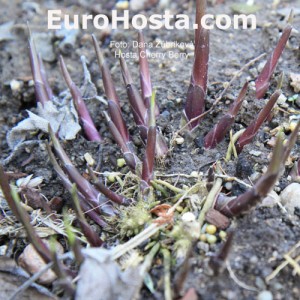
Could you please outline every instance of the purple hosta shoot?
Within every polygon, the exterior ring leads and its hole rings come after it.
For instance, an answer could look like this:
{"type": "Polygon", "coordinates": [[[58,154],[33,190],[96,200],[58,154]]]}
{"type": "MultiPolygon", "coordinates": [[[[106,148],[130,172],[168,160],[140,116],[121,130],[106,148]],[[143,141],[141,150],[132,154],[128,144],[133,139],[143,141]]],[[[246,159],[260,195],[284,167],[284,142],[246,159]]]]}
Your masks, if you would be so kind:
{"type": "Polygon", "coordinates": [[[93,183],[95,186],[102,194],[115,203],[122,205],[130,205],[132,202],[132,200],[122,196],[114,192],[104,185],[102,181],[96,177],[93,171],[90,167],[91,166],[87,165],[88,170],[90,175],[92,178],[93,183]]]}
{"type": "Polygon", "coordinates": [[[88,139],[91,141],[101,142],[103,140],[102,139],[94,124],[89,112],[83,99],[81,93],[79,89],[72,80],[63,59],[61,55],[60,57],[60,64],[63,75],[64,78],[70,90],[74,103],[76,109],[82,123],[83,129],[88,139]]]}
{"type": "Polygon", "coordinates": [[[42,80],[44,84],[45,89],[49,100],[52,100],[53,96],[53,92],[49,84],[46,72],[41,55],[38,54],[38,60],[40,68],[40,72],[42,80]]]}
{"type": "Polygon", "coordinates": [[[267,104],[264,107],[260,112],[257,117],[246,129],[242,135],[241,135],[236,144],[236,148],[237,152],[241,152],[244,146],[250,143],[253,139],[257,133],[262,124],[266,121],[272,110],[275,104],[281,93],[280,91],[276,91],[271,97],[267,104]]]}
{"type": "Polygon", "coordinates": [[[99,66],[102,74],[102,78],[105,92],[108,102],[108,110],[112,121],[115,125],[125,141],[128,142],[130,141],[128,131],[121,113],[120,102],[109,70],[95,36],[93,34],[92,36],[95,50],[99,66]]]}
{"type": "Polygon", "coordinates": [[[30,217],[22,206],[20,200],[19,196],[16,189],[10,187],[9,182],[7,176],[4,171],[3,167],[0,163],[0,186],[2,190],[4,196],[11,210],[24,227],[27,233],[29,241],[32,243],[36,250],[43,259],[47,263],[51,262],[51,252],[45,244],[41,239],[36,233],[31,223],[30,217]]]}
{"type": "Polygon", "coordinates": [[[106,112],[104,112],[104,114],[106,118],[109,129],[115,141],[119,146],[121,149],[127,165],[128,165],[134,173],[137,169],[137,167],[140,163],[139,159],[136,155],[134,151],[133,146],[131,142],[124,139],[124,136],[120,133],[118,129],[106,112]]]}
{"type": "Polygon", "coordinates": [[[234,122],[235,118],[238,113],[245,98],[248,86],[248,83],[245,83],[237,98],[233,104],[231,106],[229,110],[220,120],[214,127],[211,131],[210,130],[204,139],[204,145],[206,149],[208,149],[215,148],[217,144],[221,142],[222,141],[234,122]]]}
{"type": "Polygon", "coordinates": [[[108,215],[115,215],[114,211],[112,207],[108,202],[107,199],[100,194],[93,185],[90,184],[79,172],[72,163],[65,152],[52,130],[50,125],[49,130],[50,135],[56,155],[57,155],[63,164],[63,168],[72,182],[76,184],[79,191],[84,197],[86,201],[93,207],[100,208],[102,212],[108,215]]]}
{"type": "MultiPolygon", "coordinates": [[[[274,148],[272,158],[266,173],[262,175],[252,188],[248,190],[244,193],[239,196],[224,203],[218,199],[215,208],[225,215],[229,217],[234,217],[246,212],[250,209],[256,206],[256,204],[264,198],[271,190],[275,184],[278,179],[285,164],[285,160],[290,151],[291,150],[296,140],[291,137],[288,141],[286,146],[284,146],[283,141],[283,134],[280,132],[278,135],[275,147],[274,148]]],[[[298,127],[297,125],[297,130],[299,130],[300,122],[298,127]]]]}
{"type": "Polygon", "coordinates": [[[147,136],[147,139],[145,155],[143,162],[142,175],[142,188],[146,188],[150,185],[150,181],[153,180],[154,176],[154,172],[155,152],[155,147],[157,134],[156,133],[155,111],[155,92],[153,92],[150,102],[149,113],[149,124],[147,136]]]}
{"type": "MultiPolygon", "coordinates": [[[[142,95],[143,100],[146,107],[147,108],[149,108],[150,104],[150,100],[153,92],[152,87],[151,79],[150,75],[149,66],[146,54],[145,40],[142,31],[139,31],[138,36],[138,40],[139,48],[138,46],[139,54],[139,58],[140,76],[140,80],[142,95]]],[[[159,114],[159,109],[157,103],[155,105],[155,115],[158,116],[159,114]]]]}
{"type": "Polygon", "coordinates": [[[288,24],[285,29],[284,29],[276,47],[268,59],[263,69],[258,77],[255,82],[256,88],[256,98],[259,99],[263,98],[270,85],[270,79],[275,69],[279,59],[285,47],[290,35],[292,30],[292,25],[288,24]]]}
{"type": "MultiPolygon", "coordinates": [[[[134,119],[136,123],[139,128],[141,137],[144,141],[147,139],[149,127],[149,110],[146,106],[138,90],[134,84],[128,68],[125,60],[121,56],[120,62],[122,73],[128,96],[134,119]]],[[[156,133],[157,135],[156,140],[155,153],[157,157],[162,157],[166,154],[168,150],[168,146],[166,144],[165,140],[158,130],[156,128],[156,133]]]]}
{"type": "MultiPolygon", "coordinates": [[[[94,208],[94,207],[90,205],[90,203],[86,201],[85,197],[84,197],[79,191],[77,196],[78,196],[81,208],[85,214],[89,216],[95,223],[102,227],[106,227],[107,223],[102,220],[98,212],[99,208],[94,208]]],[[[49,145],[47,143],[47,149],[49,157],[49,159],[54,169],[58,175],[61,179],[63,184],[66,189],[71,195],[72,191],[72,187],[73,185],[67,176],[59,165],[49,145]]]]}
{"type": "Polygon", "coordinates": [[[194,36],[195,45],[199,44],[198,43],[198,37],[199,39],[201,28],[202,30],[201,21],[202,17],[204,16],[206,12],[207,2],[206,0],[197,0],[196,3],[196,9],[195,24],[199,25],[197,26],[199,27],[195,29],[195,38],[194,36]]]}
{"type": "Polygon", "coordinates": [[[121,57],[120,58],[120,62],[124,83],[126,87],[128,97],[133,115],[135,122],[140,129],[141,135],[143,139],[146,139],[147,135],[147,131],[148,125],[147,118],[148,110],[137,88],[133,82],[133,80],[130,74],[126,61],[121,57]]]}
{"type": "Polygon", "coordinates": [[[75,183],[72,187],[71,193],[74,205],[74,208],[82,231],[87,240],[93,248],[94,247],[99,247],[103,245],[103,241],[99,238],[98,234],[93,230],[86,220],[80,206],[80,201],[78,195],[77,189],[75,183]]]}
{"type": "Polygon", "coordinates": [[[231,231],[229,232],[228,232],[226,241],[223,244],[220,249],[218,253],[212,256],[209,262],[210,267],[213,269],[215,275],[217,275],[223,272],[224,268],[226,265],[225,263],[228,257],[232,247],[233,241],[234,233],[235,232],[231,231]]]}
{"type": "Polygon", "coordinates": [[[42,104],[43,105],[52,98],[52,92],[50,92],[48,83],[47,82],[45,72],[42,65],[41,64],[41,60],[38,56],[36,50],[32,37],[30,37],[29,40],[29,52],[31,68],[32,73],[35,86],[35,88],[36,100],[42,104]]]}
{"type": "Polygon", "coordinates": [[[208,65],[209,55],[209,31],[205,29],[201,26],[201,17],[205,14],[206,6],[206,1],[202,1],[198,0],[196,4],[196,23],[198,27],[195,31],[195,47],[194,56],[195,58],[193,66],[189,89],[188,89],[186,102],[184,110],[184,116],[187,122],[189,122],[195,118],[199,118],[189,123],[189,129],[192,130],[198,125],[200,121],[199,117],[204,113],[205,107],[205,101],[207,90],[208,65]]]}

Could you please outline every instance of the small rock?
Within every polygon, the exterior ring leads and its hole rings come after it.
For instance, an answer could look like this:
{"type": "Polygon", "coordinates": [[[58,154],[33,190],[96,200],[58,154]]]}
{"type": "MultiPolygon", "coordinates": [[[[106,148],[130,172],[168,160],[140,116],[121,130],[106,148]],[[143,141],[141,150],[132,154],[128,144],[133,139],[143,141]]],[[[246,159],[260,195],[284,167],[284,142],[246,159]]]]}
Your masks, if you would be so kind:
{"type": "Polygon", "coordinates": [[[294,88],[294,92],[297,93],[299,93],[300,91],[300,74],[292,73],[290,75],[291,82],[290,85],[294,88]]]}
{"type": "MultiPolygon", "coordinates": [[[[264,280],[260,277],[256,277],[255,283],[257,287],[261,290],[264,290],[266,287],[264,280]]],[[[268,299],[267,297],[266,299],[268,299]]]]}
{"type": "Polygon", "coordinates": [[[4,245],[0,246],[0,256],[5,256],[6,252],[7,252],[8,246],[7,245],[4,245]]]}
{"type": "Polygon", "coordinates": [[[149,8],[154,5],[158,3],[158,0],[131,0],[130,3],[130,8],[132,11],[136,11],[145,9],[149,8]]]}
{"type": "Polygon", "coordinates": [[[278,97],[277,104],[282,105],[286,103],[287,99],[287,97],[283,94],[282,94],[278,97]]]}
{"type": "Polygon", "coordinates": [[[93,166],[95,163],[95,161],[90,153],[85,153],[84,156],[85,161],[86,161],[89,166],[93,166]]]}
{"type": "Polygon", "coordinates": [[[225,183],[225,187],[229,192],[231,190],[233,185],[232,186],[232,182],[227,182],[225,183]]]}
{"type": "Polygon", "coordinates": [[[195,215],[191,212],[187,212],[183,214],[181,218],[183,222],[191,222],[196,220],[196,219],[195,215]]]}
{"type": "Polygon", "coordinates": [[[279,201],[280,203],[280,198],[278,194],[274,191],[272,191],[266,196],[268,197],[265,197],[260,205],[262,207],[270,207],[270,208],[275,206],[279,201]]]}
{"type": "Polygon", "coordinates": [[[197,171],[192,171],[190,175],[191,176],[195,178],[198,178],[199,174],[197,171]]]}
{"type": "Polygon", "coordinates": [[[116,8],[120,10],[127,10],[129,7],[129,2],[127,1],[121,0],[123,1],[118,1],[116,4],[116,8]]]}
{"type": "Polygon", "coordinates": [[[300,196],[299,198],[300,192],[300,184],[298,183],[293,183],[289,185],[282,191],[282,192],[280,196],[281,197],[281,201],[282,203],[290,214],[294,214],[295,209],[296,207],[300,207],[300,196]]]}
{"type": "Polygon", "coordinates": [[[201,250],[206,253],[209,251],[209,245],[207,243],[200,241],[202,242],[198,242],[197,244],[197,248],[200,250],[201,250]]]}
{"type": "Polygon", "coordinates": [[[22,81],[20,81],[13,79],[10,83],[10,87],[13,92],[19,92],[22,88],[24,84],[22,81]]]}
{"type": "MultiPolygon", "coordinates": [[[[18,260],[19,265],[31,274],[34,274],[39,271],[47,265],[44,261],[36,251],[32,244],[30,244],[24,249],[23,253],[20,256],[18,260]]],[[[56,279],[56,275],[55,274],[52,270],[48,270],[48,271],[42,274],[39,279],[38,282],[42,284],[50,284],[56,279]]],[[[63,254],[64,252],[63,248],[61,244],[55,241],[55,245],[56,253],[59,255],[63,254]]],[[[45,244],[49,247],[49,243],[50,244],[47,240],[43,240],[45,244]]]]}
{"type": "Polygon", "coordinates": [[[260,292],[257,297],[257,300],[273,300],[273,296],[271,292],[266,290],[261,292],[260,292]]]}
{"type": "Polygon", "coordinates": [[[256,265],[258,262],[258,257],[254,255],[255,256],[251,256],[250,260],[249,260],[251,264],[256,265]]]}
{"type": "Polygon", "coordinates": [[[177,145],[182,145],[184,142],[184,138],[180,137],[179,137],[175,139],[177,145]]]}
{"type": "Polygon", "coordinates": [[[250,154],[257,157],[261,156],[262,152],[261,151],[253,150],[252,150],[248,153],[250,154]]]}

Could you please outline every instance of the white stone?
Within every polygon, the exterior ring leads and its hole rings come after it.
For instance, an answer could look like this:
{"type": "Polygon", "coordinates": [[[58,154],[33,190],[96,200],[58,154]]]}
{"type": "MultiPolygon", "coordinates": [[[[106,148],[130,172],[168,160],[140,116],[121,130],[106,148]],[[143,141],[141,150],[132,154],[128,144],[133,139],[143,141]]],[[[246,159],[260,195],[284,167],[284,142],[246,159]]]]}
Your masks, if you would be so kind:
{"type": "Polygon", "coordinates": [[[184,143],[184,138],[180,137],[179,137],[175,139],[177,145],[180,145],[184,143]]]}
{"type": "Polygon", "coordinates": [[[10,83],[11,90],[15,92],[16,92],[20,91],[23,86],[23,82],[21,81],[20,81],[13,79],[10,83]]]}
{"type": "Polygon", "coordinates": [[[257,297],[257,300],[273,300],[273,296],[271,292],[266,290],[261,292],[260,292],[257,297]]]}
{"type": "Polygon", "coordinates": [[[89,166],[93,166],[95,163],[95,161],[90,153],[85,153],[84,155],[84,159],[85,159],[89,166]]]}
{"type": "Polygon", "coordinates": [[[159,1],[157,0],[131,0],[129,4],[131,10],[133,11],[137,11],[145,9],[150,7],[154,5],[159,1]]]}
{"type": "Polygon", "coordinates": [[[274,191],[271,191],[263,200],[260,206],[265,207],[273,207],[278,203],[280,202],[280,198],[278,194],[274,191]]]}
{"type": "Polygon", "coordinates": [[[196,219],[195,215],[191,212],[187,212],[183,214],[181,218],[183,222],[191,222],[196,220],[196,219]]]}
{"type": "MultiPolygon", "coordinates": [[[[26,270],[29,274],[34,274],[40,271],[40,270],[46,266],[46,264],[39,254],[36,251],[32,244],[28,244],[30,245],[27,245],[23,252],[20,256],[18,260],[19,265],[26,270]]],[[[56,279],[56,275],[55,274],[52,270],[48,270],[48,271],[42,274],[39,279],[38,282],[42,284],[50,284],[56,279]]],[[[63,248],[61,244],[57,242],[55,242],[55,247],[57,255],[60,255],[64,253],[64,252],[63,248]]],[[[45,240],[42,241],[49,247],[49,242],[45,240]]]]}
{"type": "Polygon", "coordinates": [[[298,183],[293,183],[289,185],[282,191],[281,195],[281,201],[282,203],[290,214],[294,214],[294,211],[296,207],[299,207],[300,209],[300,184],[298,183]]]}

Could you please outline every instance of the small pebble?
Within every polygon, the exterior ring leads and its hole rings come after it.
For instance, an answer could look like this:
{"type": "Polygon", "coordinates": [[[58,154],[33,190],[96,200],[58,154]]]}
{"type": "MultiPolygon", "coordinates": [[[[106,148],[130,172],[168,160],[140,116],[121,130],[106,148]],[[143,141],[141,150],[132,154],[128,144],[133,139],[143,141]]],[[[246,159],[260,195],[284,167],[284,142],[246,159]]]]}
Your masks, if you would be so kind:
{"type": "Polygon", "coordinates": [[[256,277],[255,281],[255,285],[260,289],[258,290],[262,290],[266,289],[266,286],[264,280],[260,277],[256,277]]]}
{"type": "Polygon", "coordinates": [[[232,182],[226,182],[225,185],[225,187],[229,192],[232,188],[232,182]]]}
{"type": "Polygon", "coordinates": [[[287,97],[283,94],[282,94],[278,97],[277,104],[282,105],[286,103],[287,97]]]}
{"type": "Polygon", "coordinates": [[[175,139],[177,145],[179,145],[183,144],[185,140],[183,139],[185,138],[179,137],[175,139]]]}
{"type": "Polygon", "coordinates": [[[201,242],[197,243],[197,247],[200,251],[201,250],[206,253],[209,251],[209,245],[205,242],[199,241],[201,242]]]}
{"type": "Polygon", "coordinates": [[[0,256],[5,256],[6,252],[8,248],[8,246],[7,245],[4,245],[0,246],[0,256]]]}
{"type": "Polygon", "coordinates": [[[299,198],[300,192],[300,184],[298,183],[293,183],[289,185],[282,191],[280,196],[281,200],[282,203],[290,214],[294,214],[295,209],[296,207],[300,207],[300,196],[299,198]]]}
{"type": "Polygon", "coordinates": [[[260,292],[257,297],[257,300],[273,300],[273,296],[271,292],[266,290],[261,292],[260,292]]]}
{"type": "Polygon", "coordinates": [[[191,176],[197,178],[198,176],[199,175],[197,171],[192,171],[190,175],[191,176]]]}
{"type": "Polygon", "coordinates": [[[196,220],[196,219],[195,215],[191,212],[187,212],[183,214],[181,218],[183,220],[181,221],[187,222],[191,222],[196,220]]]}
{"type": "Polygon", "coordinates": [[[248,153],[250,154],[257,157],[261,156],[262,152],[261,151],[253,150],[252,150],[248,153]]]}
{"type": "MultiPolygon", "coordinates": [[[[24,250],[22,254],[20,256],[18,260],[19,265],[31,274],[35,274],[36,273],[46,266],[46,264],[44,261],[36,251],[32,244],[29,244],[24,250]]],[[[55,274],[52,270],[48,270],[39,277],[38,282],[42,284],[50,284],[56,279],[56,275],[55,274]]],[[[63,254],[64,252],[62,245],[56,241],[55,240],[55,245],[56,253],[59,255],[63,254]]],[[[50,243],[46,240],[42,241],[49,247],[50,243]]]]}
{"type": "Polygon", "coordinates": [[[120,10],[127,10],[129,7],[129,2],[127,1],[118,1],[116,4],[116,8],[120,10]]]}
{"type": "Polygon", "coordinates": [[[20,91],[23,86],[23,83],[24,82],[20,81],[13,79],[10,83],[10,87],[13,92],[17,92],[20,91]]]}
{"type": "Polygon", "coordinates": [[[280,202],[280,198],[278,194],[275,191],[271,191],[262,201],[263,202],[259,205],[262,207],[271,207],[269,208],[276,206],[277,203],[280,202]]]}
{"type": "Polygon", "coordinates": [[[256,171],[252,174],[251,173],[250,179],[253,183],[254,182],[261,176],[261,173],[256,171]]]}
{"type": "Polygon", "coordinates": [[[258,262],[258,257],[254,255],[255,256],[251,256],[250,260],[249,260],[251,264],[256,265],[258,262]]]}
{"type": "Polygon", "coordinates": [[[85,161],[86,161],[89,166],[93,166],[95,164],[95,160],[93,158],[90,153],[85,153],[84,156],[85,161]]]}

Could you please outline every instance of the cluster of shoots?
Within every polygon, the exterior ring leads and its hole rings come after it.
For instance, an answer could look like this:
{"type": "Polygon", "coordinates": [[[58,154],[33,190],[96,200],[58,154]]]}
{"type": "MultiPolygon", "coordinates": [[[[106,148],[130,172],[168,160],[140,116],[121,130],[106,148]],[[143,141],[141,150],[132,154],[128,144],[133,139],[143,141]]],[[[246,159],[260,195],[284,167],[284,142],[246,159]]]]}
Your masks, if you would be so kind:
{"type": "MultiPolygon", "coordinates": [[[[159,114],[159,107],[156,101],[156,93],[152,86],[148,61],[143,55],[139,55],[140,81],[141,92],[135,84],[125,60],[120,56],[120,67],[134,121],[139,130],[140,137],[145,147],[144,159],[140,160],[136,153],[127,127],[123,117],[119,98],[109,69],[96,38],[92,36],[96,54],[102,76],[103,83],[108,105],[107,112],[103,113],[111,134],[123,153],[127,165],[140,179],[140,187],[143,195],[147,197],[145,192],[151,186],[154,175],[155,158],[163,157],[168,153],[168,147],[164,138],[156,125],[156,119],[159,114]]],[[[72,196],[74,209],[82,231],[90,245],[96,247],[103,246],[103,242],[91,227],[85,218],[85,214],[103,229],[107,227],[106,216],[116,216],[118,212],[115,205],[128,206],[134,202],[108,188],[95,174],[92,169],[88,167],[91,182],[81,175],[67,155],[50,124],[48,129],[50,138],[47,147],[49,158],[64,186],[72,196]]],[[[189,130],[193,132],[200,123],[205,114],[205,102],[207,91],[207,87],[209,51],[209,32],[201,27],[201,18],[205,13],[206,1],[197,0],[196,21],[198,28],[195,32],[195,57],[183,115],[189,130]]],[[[251,189],[233,199],[219,197],[216,201],[214,209],[228,217],[238,216],[253,207],[272,189],[279,177],[292,148],[295,143],[300,125],[300,121],[284,145],[282,134],[278,134],[271,161],[267,170],[251,189]]],[[[29,239],[43,259],[47,262],[54,261],[56,270],[59,277],[67,278],[71,273],[60,263],[55,255],[36,234],[30,222],[30,218],[20,204],[18,196],[14,188],[10,187],[9,182],[1,165],[0,167],[0,182],[3,193],[12,211],[25,228],[28,234],[29,239]]],[[[101,143],[103,140],[92,119],[79,89],[72,80],[62,57],[59,60],[63,76],[69,89],[85,135],[88,140],[101,143]]],[[[223,140],[233,124],[247,95],[248,83],[245,83],[236,99],[214,127],[204,136],[204,148],[209,149],[214,148],[223,140]]],[[[271,77],[290,35],[292,29],[291,25],[287,25],[274,50],[269,57],[261,73],[255,81],[256,96],[257,100],[263,99],[270,85],[271,77]]],[[[48,101],[53,101],[54,95],[48,83],[41,57],[37,53],[31,37],[29,43],[31,68],[35,84],[36,99],[43,106],[48,101]]],[[[234,146],[239,153],[252,141],[263,123],[268,120],[281,92],[277,90],[271,96],[269,100],[253,121],[236,140],[234,146]]],[[[83,261],[79,251],[80,247],[76,238],[72,238],[70,243],[79,261],[83,261]]],[[[138,36],[140,54],[145,51],[143,34],[139,31],[138,36]]],[[[72,283],[67,281],[67,289],[72,290],[72,283]]],[[[222,254],[217,260],[222,260],[222,254]]]]}
{"type": "MultiPolygon", "coordinates": [[[[200,20],[205,13],[206,5],[206,1],[197,1],[196,14],[196,23],[198,27],[195,32],[195,51],[194,56],[195,58],[193,66],[190,84],[187,94],[186,102],[183,113],[184,118],[188,125],[189,130],[193,131],[199,124],[205,113],[205,102],[207,90],[208,67],[209,53],[209,32],[202,27],[200,20]]],[[[256,99],[263,99],[270,85],[271,78],[278,63],[280,57],[286,45],[292,30],[290,23],[292,19],[292,12],[289,18],[289,23],[285,28],[274,50],[270,55],[266,63],[261,72],[255,81],[256,99]]],[[[205,148],[209,149],[213,148],[224,139],[230,128],[234,122],[234,119],[242,106],[242,102],[246,95],[247,89],[247,84],[245,84],[236,100],[228,111],[205,137],[205,148]]],[[[237,147],[240,152],[246,144],[251,142],[263,122],[267,120],[279,96],[279,92],[275,92],[271,97],[270,101],[259,115],[257,119],[249,126],[237,142],[237,147]]]]}
{"type": "MultiPolygon", "coordinates": [[[[145,42],[142,32],[138,32],[139,47],[140,91],[135,84],[125,60],[120,54],[120,67],[134,121],[139,130],[140,136],[145,146],[144,160],[140,160],[136,153],[127,127],[123,117],[119,98],[107,63],[95,36],[92,37],[97,59],[101,73],[109,110],[104,113],[111,135],[119,146],[130,169],[140,177],[140,187],[143,192],[150,186],[154,176],[155,158],[165,156],[169,150],[164,138],[156,126],[156,119],[159,114],[159,108],[155,100],[155,92],[152,86],[148,61],[141,53],[145,51],[145,42]]],[[[98,224],[103,227],[107,225],[101,217],[101,214],[112,216],[115,214],[113,203],[120,205],[128,205],[133,201],[125,198],[111,190],[96,177],[89,167],[89,171],[93,184],[84,178],[72,163],[49,125],[49,133],[54,151],[60,162],[58,162],[49,145],[48,147],[49,157],[57,173],[60,177],[66,189],[74,194],[73,189],[73,183],[77,186],[76,198],[80,205],[80,209],[98,224]]],[[[206,9],[206,1],[197,1],[196,12],[196,22],[198,27],[195,31],[195,57],[183,115],[188,125],[189,130],[193,130],[201,124],[201,120],[205,113],[205,101],[207,90],[209,51],[209,31],[201,27],[201,19],[206,9]]],[[[83,99],[80,90],[72,80],[62,57],[59,58],[62,73],[73,99],[85,136],[91,141],[102,143],[103,140],[95,126],[83,99]]],[[[223,140],[233,124],[247,94],[248,86],[246,81],[236,99],[214,127],[204,136],[204,148],[209,149],[214,148],[223,140]]],[[[255,81],[256,99],[264,98],[270,84],[271,77],[291,33],[292,27],[289,23],[284,30],[274,50],[269,57],[261,73],[255,81]]],[[[37,101],[43,105],[53,99],[53,93],[48,83],[42,61],[35,48],[31,37],[29,42],[31,66],[35,85],[37,101]]],[[[252,122],[235,141],[235,148],[238,154],[251,142],[264,122],[268,120],[280,94],[279,90],[272,95],[267,103],[252,122]]],[[[268,191],[272,187],[277,178],[274,173],[278,174],[280,169],[277,155],[283,148],[280,137],[274,156],[277,160],[272,162],[268,171],[247,195],[259,199],[265,192],[259,192],[264,182],[268,182],[268,191]]],[[[222,212],[226,209],[233,211],[224,205],[222,212]]],[[[249,204],[237,205],[244,208],[249,204]]],[[[231,212],[226,215],[237,215],[231,212]]],[[[246,196],[242,195],[243,202],[246,196]]],[[[239,197],[236,201],[240,203],[239,197]]]]}

